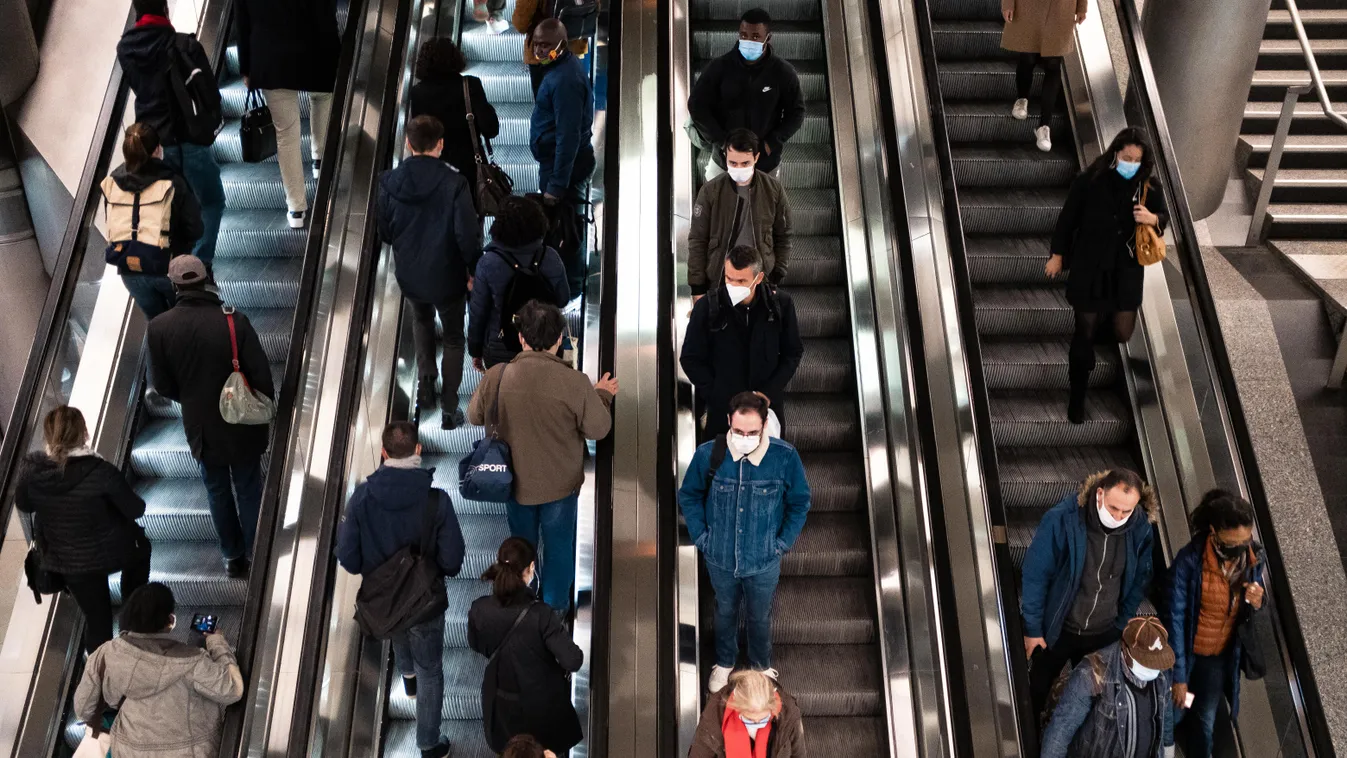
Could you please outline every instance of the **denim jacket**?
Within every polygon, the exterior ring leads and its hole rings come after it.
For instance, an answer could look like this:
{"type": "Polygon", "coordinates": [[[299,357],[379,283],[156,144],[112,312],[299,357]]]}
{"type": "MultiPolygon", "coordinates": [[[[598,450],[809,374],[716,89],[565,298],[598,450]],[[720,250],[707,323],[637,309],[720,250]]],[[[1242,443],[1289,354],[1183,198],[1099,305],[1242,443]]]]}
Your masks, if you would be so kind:
{"type": "Polygon", "coordinates": [[[766,438],[766,449],[757,466],[753,463],[754,453],[734,461],[734,453],[728,452],[715,474],[708,491],[706,480],[713,442],[706,442],[698,448],[685,475],[678,497],[690,536],[709,564],[743,578],[770,570],[794,544],[803,528],[810,505],[810,492],[802,462],[795,447],[778,438],[766,438]]]}
{"type": "Polygon", "coordinates": [[[1158,736],[1154,758],[1162,758],[1165,747],[1173,745],[1174,710],[1171,699],[1171,671],[1163,671],[1149,686],[1154,687],[1154,713],[1142,714],[1137,712],[1137,702],[1127,683],[1130,677],[1119,642],[1088,656],[1073,670],[1042,737],[1041,758],[1067,758],[1073,756],[1096,758],[1130,758],[1136,754],[1136,719],[1149,717],[1154,720],[1154,734],[1158,736]]]}

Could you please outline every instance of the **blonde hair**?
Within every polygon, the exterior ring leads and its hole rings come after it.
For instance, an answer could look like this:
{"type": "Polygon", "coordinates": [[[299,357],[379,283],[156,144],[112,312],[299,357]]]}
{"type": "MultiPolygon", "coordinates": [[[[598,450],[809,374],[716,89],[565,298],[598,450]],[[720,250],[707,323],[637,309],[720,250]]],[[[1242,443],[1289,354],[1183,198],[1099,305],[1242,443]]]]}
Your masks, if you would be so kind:
{"type": "Polygon", "coordinates": [[[44,419],[44,438],[46,451],[49,457],[60,466],[64,465],[70,451],[83,446],[87,439],[87,427],[82,413],[77,409],[63,404],[51,410],[44,419]]]}
{"type": "Polygon", "coordinates": [[[771,711],[775,709],[777,696],[775,684],[767,675],[759,671],[746,670],[733,673],[728,680],[733,687],[727,704],[740,712],[752,712],[771,711]]]}

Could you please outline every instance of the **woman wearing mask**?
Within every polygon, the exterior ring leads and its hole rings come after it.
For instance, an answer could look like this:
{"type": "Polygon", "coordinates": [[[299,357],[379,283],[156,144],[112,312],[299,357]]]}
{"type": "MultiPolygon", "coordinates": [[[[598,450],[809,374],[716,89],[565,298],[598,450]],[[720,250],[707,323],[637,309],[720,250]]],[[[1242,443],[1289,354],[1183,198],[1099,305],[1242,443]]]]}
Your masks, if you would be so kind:
{"type": "Polygon", "coordinates": [[[1062,57],[1071,52],[1074,43],[1073,24],[1080,24],[1086,19],[1088,0],[1001,0],[1002,13],[1005,23],[1001,45],[1005,49],[1019,54],[1016,71],[1017,98],[1012,108],[1013,118],[1024,120],[1029,117],[1028,100],[1032,86],[1035,68],[1041,63],[1044,73],[1040,97],[1039,125],[1034,132],[1037,146],[1042,152],[1050,151],[1052,147],[1050,126],[1062,85],[1060,69],[1062,57]]]}
{"type": "Polygon", "coordinates": [[[1087,386],[1095,363],[1094,343],[1097,329],[1109,329],[1115,341],[1123,344],[1130,339],[1136,323],[1136,312],[1141,302],[1144,270],[1135,257],[1135,230],[1140,225],[1154,226],[1162,236],[1169,220],[1162,189],[1152,179],[1154,160],[1146,131],[1131,126],[1118,134],[1108,149],[1073,181],[1055,229],[1045,273],[1051,279],[1068,270],[1066,297],[1074,311],[1075,325],[1069,353],[1070,395],[1067,416],[1073,424],[1084,423],[1087,386]]]}
{"type": "Polygon", "coordinates": [[[468,646],[489,659],[482,684],[482,710],[486,739],[492,750],[500,754],[515,735],[529,734],[548,750],[563,756],[582,739],[581,725],[570,699],[569,675],[580,669],[584,656],[550,606],[538,601],[530,587],[536,571],[536,551],[526,539],[509,537],[500,546],[495,563],[483,575],[483,580],[492,583],[492,593],[473,602],[468,617],[468,646]]]}
{"type": "Polygon", "coordinates": [[[164,274],[145,273],[140,262],[129,259],[117,269],[127,290],[148,321],[171,308],[176,300],[174,289],[166,274],[167,258],[190,253],[204,230],[200,205],[185,178],[162,160],[163,152],[159,137],[152,127],[144,123],[134,123],[125,130],[122,148],[125,163],[113,171],[102,183],[107,234],[111,246],[126,245],[133,239],[140,244],[140,251],[131,251],[136,255],[162,256],[164,274]]]}
{"type": "Polygon", "coordinates": [[[1189,738],[1183,753],[1188,758],[1209,758],[1212,754],[1212,740],[1217,708],[1223,696],[1229,700],[1233,718],[1238,716],[1242,656],[1246,654],[1240,639],[1241,628],[1263,609],[1266,581],[1266,555],[1262,546],[1253,540],[1254,511],[1250,504],[1238,496],[1222,490],[1209,491],[1192,515],[1192,540],[1174,557],[1169,588],[1169,635],[1176,653],[1173,690],[1173,701],[1183,720],[1196,719],[1188,728],[1189,738]]]}
{"type": "Polygon", "coordinates": [[[688,758],[801,758],[806,755],[802,716],[795,699],[770,677],[759,671],[746,670],[731,674],[727,685],[709,697],[695,732],[688,758]]]}
{"type": "Polygon", "coordinates": [[[100,731],[105,708],[117,708],[119,712],[111,727],[111,755],[117,758],[217,758],[225,707],[243,698],[243,680],[233,651],[221,633],[204,634],[204,648],[180,642],[173,633],[178,623],[174,596],[168,587],[155,581],[132,593],[121,610],[121,636],[99,647],[88,659],[72,705],[77,719],[94,732],[100,731]]]}
{"type": "Polygon", "coordinates": [[[42,554],[42,569],[59,574],[85,616],[84,647],[88,654],[113,637],[113,614],[108,581],[109,575],[121,571],[121,592],[125,598],[148,581],[150,566],[150,545],[136,520],[145,513],[145,503],[130,486],[122,472],[89,449],[86,423],[79,409],[61,405],[48,413],[43,424],[45,451],[28,455],[17,487],[16,504],[20,511],[32,517],[32,535],[42,554]]]}
{"type": "Polygon", "coordinates": [[[438,118],[444,127],[444,146],[441,157],[465,176],[470,187],[476,188],[476,148],[467,119],[467,104],[471,105],[477,133],[484,139],[495,139],[500,131],[497,112],[487,100],[482,83],[477,77],[462,74],[467,66],[461,50],[447,36],[427,41],[420,49],[416,63],[417,82],[411,89],[411,117],[430,115],[438,118]],[[464,86],[469,97],[465,102],[464,86]]]}

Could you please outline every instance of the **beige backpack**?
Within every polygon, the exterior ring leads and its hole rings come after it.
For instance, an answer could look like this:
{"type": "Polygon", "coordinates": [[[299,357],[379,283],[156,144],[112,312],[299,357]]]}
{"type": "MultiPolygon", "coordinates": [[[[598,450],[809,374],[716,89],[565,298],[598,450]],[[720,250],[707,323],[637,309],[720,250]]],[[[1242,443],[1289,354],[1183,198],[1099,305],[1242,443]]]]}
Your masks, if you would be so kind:
{"type": "Polygon", "coordinates": [[[171,211],[175,188],[171,179],[158,180],[139,192],[124,191],[110,175],[100,185],[104,195],[108,245],[105,252],[106,263],[117,266],[123,272],[129,271],[157,275],[166,275],[169,258],[171,211]]]}

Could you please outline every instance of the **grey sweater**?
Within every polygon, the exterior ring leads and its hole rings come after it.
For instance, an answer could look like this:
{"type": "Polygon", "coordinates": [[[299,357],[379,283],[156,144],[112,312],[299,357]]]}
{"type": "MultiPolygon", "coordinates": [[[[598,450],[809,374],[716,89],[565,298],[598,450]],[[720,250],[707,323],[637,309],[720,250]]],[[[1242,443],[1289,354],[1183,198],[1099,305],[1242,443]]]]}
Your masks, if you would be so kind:
{"type": "MultiPolygon", "coordinates": [[[[1126,560],[1127,531],[1131,522],[1115,529],[1106,529],[1099,520],[1097,514],[1091,513],[1086,516],[1087,549],[1081,583],[1065,624],[1067,630],[1084,636],[1100,634],[1113,628],[1117,615],[1126,560]]],[[[1134,511],[1133,518],[1140,517],[1134,511]]]]}

